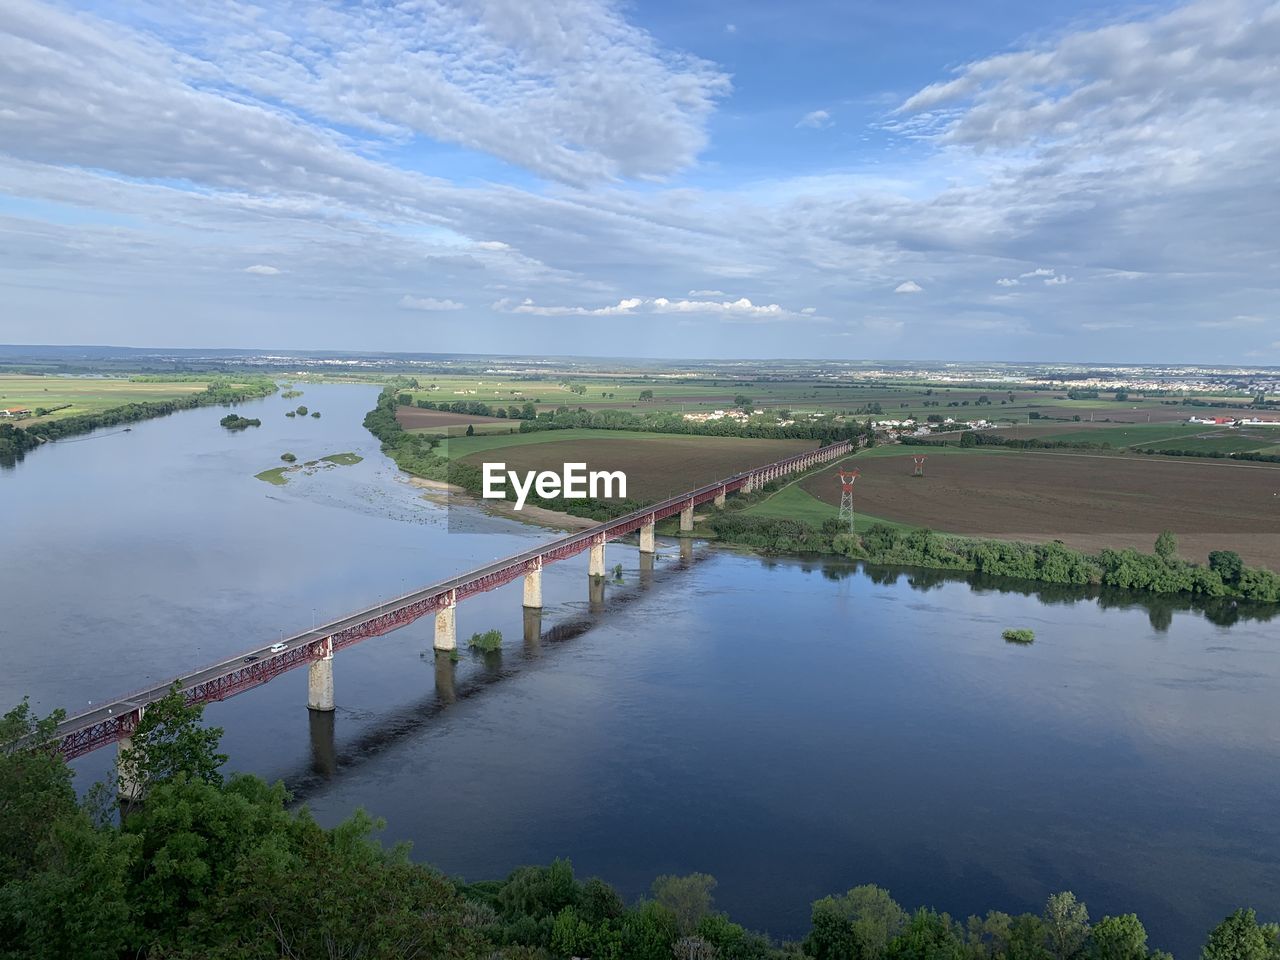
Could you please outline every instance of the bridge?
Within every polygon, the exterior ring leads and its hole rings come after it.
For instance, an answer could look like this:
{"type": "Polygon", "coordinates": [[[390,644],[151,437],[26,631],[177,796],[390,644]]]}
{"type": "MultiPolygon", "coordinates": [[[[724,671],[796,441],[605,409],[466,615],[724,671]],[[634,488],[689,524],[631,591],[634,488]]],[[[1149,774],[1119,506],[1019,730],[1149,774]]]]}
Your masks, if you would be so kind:
{"type": "MultiPolygon", "coordinates": [[[[542,610],[541,573],[544,565],[589,552],[589,576],[593,589],[603,589],[606,543],[638,531],[641,557],[654,555],[656,522],[679,514],[681,532],[692,531],[694,508],[709,502],[723,508],[728,493],[748,493],[769,481],[838,459],[853,451],[850,441],[841,441],[735,475],[431,585],[267,645],[248,650],[180,676],[172,682],[140,690],[64,720],[56,729],[60,752],[69,760],[114,743],[125,749],[148,704],[166,696],[176,681],[188,705],[220,701],[261,685],[292,669],[309,667],[308,707],[315,711],[334,711],[333,659],[336,652],[370,638],[386,634],[430,614],[435,616],[434,648],[438,651],[456,650],[456,606],[462,600],[523,578],[523,604],[526,612],[542,610]]],[[[136,788],[122,779],[122,794],[136,788]]]]}

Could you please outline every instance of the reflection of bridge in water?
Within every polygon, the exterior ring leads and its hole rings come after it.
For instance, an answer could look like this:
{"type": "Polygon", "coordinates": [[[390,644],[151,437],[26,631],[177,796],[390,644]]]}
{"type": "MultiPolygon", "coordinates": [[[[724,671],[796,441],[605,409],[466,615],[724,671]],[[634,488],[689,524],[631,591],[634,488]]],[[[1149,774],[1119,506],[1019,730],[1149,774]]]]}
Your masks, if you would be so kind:
{"type": "MultiPolygon", "coordinates": [[[[642,559],[655,553],[655,523],[679,514],[681,532],[692,531],[694,508],[707,502],[722,508],[729,493],[749,493],[766,482],[847,456],[853,448],[849,441],[841,441],[727,478],[465,573],[269,645],[246,651],[175,679],[189,704],[220,701],[266,683],[285,672],[305,665],[309,667],[308,705],[313,711],[330,712],[334,709],[333,656],[336,651],[401,627],[434,613],[436,651],[456,650],[456,606],[461,600],[523,578],[523,602],[526,610],[542,611],[541,571],[544,565],[588,552],[590,595],[593,604],[604,600],[606,542],[638,532],[642,559]]],[[[167,695],[170,685],[153,686],[65,720],[58,727],[61,753],[69,760],[115,742],[125,746],[148,704],[167,695]]],[[[127,782],[121,785],[126,794],[135,788],[127,782]]]]}
{"type": "MultiPolygon", "coordinates": [[[[282,777],[294,801],[305,801],[310,793],[335,776],[339,769],[352,769],[420,733],[452,705],[483,693],[497,682],[521,672],[542,656],[543,652],[582,636],[598,624],[605,610],[603,592],[593,592],[587,611],[578,611],[543,630],[543,609],[523,608],[523,645],[480,655],[485,669],[460,682],[456,676],[458,664],[450,656],[434,656],[434,691],[413,703],[379,714],[376,725],[350,739],[340,753],[337,749],[335,711],[308,710],[311,764],[282,777]]],[[[692,541],[683,537],[679,542],[678,564],[656,568],[657,553],[640,553],[637,587],[609,592],[609,608],[640,601],[655,584],[696,564],[692,541]]]]}

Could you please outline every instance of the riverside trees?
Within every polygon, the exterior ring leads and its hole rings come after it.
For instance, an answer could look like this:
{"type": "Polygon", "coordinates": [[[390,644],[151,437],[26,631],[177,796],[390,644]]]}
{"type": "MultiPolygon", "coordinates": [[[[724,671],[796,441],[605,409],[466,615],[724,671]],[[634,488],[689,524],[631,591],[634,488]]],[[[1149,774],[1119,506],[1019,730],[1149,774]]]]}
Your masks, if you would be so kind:
{"type": "MultiPolygon", "coordinates": [[[[286,789],[247,775],[221,775],[220,730],[201,727],[201,708],[187,706],[176,689],[146,710],[129,759],[146,799],[123,809],[118,820],[107,813],[111,789],[99,785],[78,803],[70,769],[53,747],[57,716],[37,718],[25,702],[0,719],[0,863],[0,959],[5,960],[118,960],[125,957],[225,960],[357,956],[374,960],[427,957],[449,960],[556,960],[574,956],[616,960],[797,960],[1164,960],[1147,947],[1147,932],[1134,914],[1104,918],[1091,926],[1084,906],[1067,892],[1051,896],[1043,913],[1015,917],[996,911],[961,922],[927,908],[909,914],[879,887],[863,886],[813,903],[810,930],[802,943],[778,944],[735,923],[713,907],[714,879],[704,874],[660,877],[650,896],[629,906],[612,886],[599,879],[578,880],[568,861],[519,868],[504,879],[463,885],[410,860],[405,844],[386,849],[373,836],[383,826],[361,810],[333,829],[322,828],[305,810],[290,810],[286,789]]],[[[1277,926],[1258,923],[1253,910],[1240,910],[1225,919],[1209,936],[1202,960],[1280,960],[1277,926]]]]}

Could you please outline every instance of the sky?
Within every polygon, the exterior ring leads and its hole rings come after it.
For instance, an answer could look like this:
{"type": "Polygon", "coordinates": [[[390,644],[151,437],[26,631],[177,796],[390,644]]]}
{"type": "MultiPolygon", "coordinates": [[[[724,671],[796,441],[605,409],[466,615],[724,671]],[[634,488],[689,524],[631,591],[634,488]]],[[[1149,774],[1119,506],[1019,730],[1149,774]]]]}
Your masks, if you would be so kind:
{"type": "Polygon", "coordinates": [[[1280,1],[1031,4],[1021,0],[661,0],[465,0],[68,3],[8,0],[0,5],[0,342],[705,358],[970,359],[1280,364],[1280,1]]]}

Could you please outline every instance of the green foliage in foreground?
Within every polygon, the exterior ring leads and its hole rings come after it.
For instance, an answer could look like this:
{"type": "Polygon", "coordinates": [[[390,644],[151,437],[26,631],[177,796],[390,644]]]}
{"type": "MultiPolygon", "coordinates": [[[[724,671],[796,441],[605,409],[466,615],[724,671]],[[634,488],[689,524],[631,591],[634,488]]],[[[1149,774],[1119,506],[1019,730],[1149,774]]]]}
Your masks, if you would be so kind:
{"type": "MultiPolygon", "coordinates": [[[[412,957],[452,960],[546,960],[580,957],[621,960],[1168,960],[1147,946],[1147,931],[1133,913],[1091,922],[1086,909],[1069,891],[1050,896],[1042,913],[1016,916],[996,911],[962,922],[927,908],[908,913],[885,890],[867,884],[813,903],[809,930],[802,942],[781,944],[741,926],[714,909],[715,879],[705,874],[658,877],[647,896],[631,906],[604,880],[579,880],[568,861],[518,868],[503,880],[463,884],[410,860],[405,844],[386,849],[373,836],[383,825],[360,810],[332,830],[319,826],[306,810],[290,811],[286,789],[243,774],[223,779],[218,729],[200,725],[201,707],[188,707],[177,689],[149,708],[126,761],[145,789],[145,801],[124,806],[118,821],[107,813],[111,790],[99,784],[78,804],[68,764],[50,746],[59,715],[37,719],[25,702],[0,719],[0,743],[25,745],[0,753],[0,960],[124,960],[261,960],[348,957],[389,960],[412,957]]],[[[1252,910],[1236,910],[1209,934],[1201,960],[1280,960],[1280,927],[1259,923],[1252,910]]]]}

